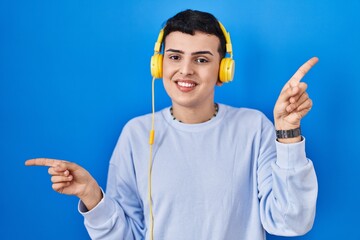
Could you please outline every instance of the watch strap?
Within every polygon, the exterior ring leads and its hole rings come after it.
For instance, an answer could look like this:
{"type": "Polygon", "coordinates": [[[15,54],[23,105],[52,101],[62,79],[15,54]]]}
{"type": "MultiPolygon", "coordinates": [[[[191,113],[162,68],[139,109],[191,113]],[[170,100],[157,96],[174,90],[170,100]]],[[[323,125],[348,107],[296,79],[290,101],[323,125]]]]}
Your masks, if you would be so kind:
{"type": "Polygon", "coordinates": [[[294,138],[300,136],[301,136],[301,131],[300,126],[299,128],[287,130],[276,130],[276,137],[280,139],[289,138],[294,138]]]}

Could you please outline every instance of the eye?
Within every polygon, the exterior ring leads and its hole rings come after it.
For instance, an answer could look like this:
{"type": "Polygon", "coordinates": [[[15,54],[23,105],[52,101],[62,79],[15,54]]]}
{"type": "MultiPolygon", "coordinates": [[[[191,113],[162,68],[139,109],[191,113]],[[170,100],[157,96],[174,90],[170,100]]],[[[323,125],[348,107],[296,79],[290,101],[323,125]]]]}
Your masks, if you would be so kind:
{"type": "Polygon", "coordinates": [[[202,57],[200,58],[196,58],[195,61],[197,63],[205,63],[209,62],[208,59],[202,57]]]}
{"type": "Polygon", "coordinates": [[[170,54],[169,59],[176,61],[180,60],[180,56],[178,55],[171,55],[170,54]]]}

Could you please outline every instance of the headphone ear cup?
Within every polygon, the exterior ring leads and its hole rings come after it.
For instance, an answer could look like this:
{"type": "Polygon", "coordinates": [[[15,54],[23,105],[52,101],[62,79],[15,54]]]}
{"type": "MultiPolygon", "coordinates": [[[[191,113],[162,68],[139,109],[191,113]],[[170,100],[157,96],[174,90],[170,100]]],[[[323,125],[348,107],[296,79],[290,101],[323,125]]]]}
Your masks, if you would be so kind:
{"type": "Polygon", "coordinates": [[[158,53],[156,54],[154,54],[151,58],[150,69],[151,67],[151,75],[155,78],[162,78],[162,69],[163,55],[158,53]]]}
{"type": "Polygon", "coordinates": [[[235,61],[231,58],[223,58],[221,61],[220,65],[219,74],[219,78],[221,82],[226,83],[232,81],[234,76],[235,66],[235,61]]]}

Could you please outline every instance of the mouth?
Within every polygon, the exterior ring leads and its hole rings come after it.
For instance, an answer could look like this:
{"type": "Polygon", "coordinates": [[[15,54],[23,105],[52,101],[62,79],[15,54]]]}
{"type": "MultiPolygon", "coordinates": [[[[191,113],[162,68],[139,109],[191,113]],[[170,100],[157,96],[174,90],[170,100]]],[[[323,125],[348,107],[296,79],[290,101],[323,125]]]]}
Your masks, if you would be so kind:
{"type": "Polygon", "coordinates": [[[195,82],[191,80],[176,80],[175,82],[177,86],[179,89],[180,90],[184,92],[188,92],[193,90],[198,84],[195,82]]]}

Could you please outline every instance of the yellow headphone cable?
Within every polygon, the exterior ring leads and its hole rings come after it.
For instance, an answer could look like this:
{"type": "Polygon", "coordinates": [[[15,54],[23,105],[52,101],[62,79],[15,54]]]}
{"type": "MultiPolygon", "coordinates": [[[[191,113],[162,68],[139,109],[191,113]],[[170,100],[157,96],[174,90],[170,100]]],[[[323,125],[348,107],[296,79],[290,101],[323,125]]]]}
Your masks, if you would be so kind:
{"type": "Polygon", "coordinates": [[[152,191],[152,170],[153,156],[152,158],[153,151],[153,147],[155,131],[154,129],[155,107],[155,96],[154,92],[155,84],[155,77],[153,77],[152,80],[152,120],[150,134],[149,138],[150,152],[149,158],[148,175],[148,194],[149,210],[150,228],[149,226],[150,236],[150,240],[153,240],[154,222],[153,212],[152,191]]]}

